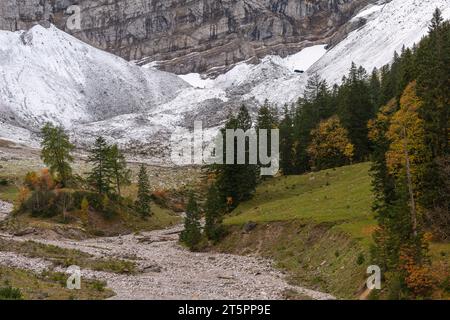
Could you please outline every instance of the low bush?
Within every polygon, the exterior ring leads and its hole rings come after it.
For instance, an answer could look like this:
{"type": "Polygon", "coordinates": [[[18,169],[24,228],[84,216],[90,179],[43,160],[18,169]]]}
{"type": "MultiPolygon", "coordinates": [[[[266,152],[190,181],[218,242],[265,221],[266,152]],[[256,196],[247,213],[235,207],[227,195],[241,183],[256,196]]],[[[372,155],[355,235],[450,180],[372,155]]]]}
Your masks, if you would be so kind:
{"type": "Polygon", "coordinates": [[[22,300],[23,298],[22,294],[20,290],[21,289],[11,287],[8,283],[6,286],[2,287],[0,287],[0,300],[22,300]]]}

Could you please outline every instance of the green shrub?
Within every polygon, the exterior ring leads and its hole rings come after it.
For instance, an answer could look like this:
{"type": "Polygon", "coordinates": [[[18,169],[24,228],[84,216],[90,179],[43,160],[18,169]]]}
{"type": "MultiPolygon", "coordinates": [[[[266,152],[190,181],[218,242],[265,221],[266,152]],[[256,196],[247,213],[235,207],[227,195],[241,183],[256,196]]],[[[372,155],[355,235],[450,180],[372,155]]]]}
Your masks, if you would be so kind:
{"type": "Polygon", "coordinates": [[[93,280],[92,285],[93,288],[98,291],[101,292],[105,291],[106,286],[106,282],[104,281],[97,280],[93,280]]]}
{"type": "Polygon", "coordinates": [[[23,202],[21,207],[21,211],[27,211],[31,212],[32,216],[39,217],[52,217],[58,215],[61,211],[57,204],[57,196],[55,192],[51,191],[44,191],[36,190],[31,193],[30,197],[23,202]]]}
{"type": "Polygon", "coordinates": [[[442,282],[441,286],[442,288],[446,293],[450,293],[450,276],[447,276],[445,280],[442,282]]]}
{"type": "Polygon", "coordinates": [[[20,290],[21,289],[10,287],[12,286],[8,285],[4,287],[0,287],[0,300],[22,300],[23,298],[22,294],[20,290]]]}
{"type": "Polygon", "coordinates": [[[365,261],[365,258],[363,253],[360,253],[357,258],[356,262],[358,265],[362,265],[365,261]]]}

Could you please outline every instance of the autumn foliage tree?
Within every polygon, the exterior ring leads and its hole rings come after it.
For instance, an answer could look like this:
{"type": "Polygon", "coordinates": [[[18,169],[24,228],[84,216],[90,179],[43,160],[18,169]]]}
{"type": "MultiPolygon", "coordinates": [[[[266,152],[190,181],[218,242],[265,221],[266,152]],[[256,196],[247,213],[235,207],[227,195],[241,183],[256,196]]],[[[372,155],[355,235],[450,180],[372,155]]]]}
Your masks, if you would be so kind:
{"type": "Polygon", "coordinates": [[[423,106],[423,101],[416,95],[416,83],[412,82],[406,87],[398,103],[394,100],[382,108],[377,118],[369,123],[369,137],[379,149],[380,153],[375,149],[373,170],[376,201],[374,207],[378,216],[379,227],[374,236],[376,244],[374,251],[375,257],[389,274],[394,275],[388,278],[389,283],[399,282],[402,289],[398,290],[397,297],[407,294],[417,295],[429,292],[432,281],[425,273],[429,268],[429,262],[427,252],[427,244],[424,240],[424,221],[423,217],[425,210],[418,201],[423,191],[422,183],[424,168],[427,159],[424,122],[420,117],[420,110],[423,106]]]}
{"type": "Polygon", "coordinates": [[[21,208],[31,212],[35,216],[52,216],[59,213],[56,200],[57,200],[57,193],[55,192],[56,184],[51,175],[49,169],[44,169],[39,172],[30,172],[26,174],[24,181],[24,188],[30,191],[26,193],[30,196],[24,197],[21,208]]]}
{"type": "Polygon", "coordinates": [[[315,168],[320,169],[326,169],[350,163],[354,154],[354,146],[350,142],[347,130],[342,126],[338,117],[334,116],[321,122],[316,129],[311,132],[312,141],[307,150],[310,157],[315,168]]]}
{"type": "Polygon", "coordinates": [[[374,207],[378,222],[378,228],[374,236],[376,245],[373,249],[373,255],[376,263],[384,268],[391,298],[418,297],[428,297],[436,284],[428,256],[429,230],[435,238],[448,239],[450,235],[450,213],[449,125],[450,88],[449,83],[450,49],[450,23],[443,20],[441,13],[437,8],[434,14],[429,30],[429,35],[411,49],[403,49],[401,55],[396,54],[392,64],[381,69],[381,101],[387,104],[381,108],[376,118],[369,122],[369,136],[373,146],[372,163],[373,188],[375,197],[374,207]]]}

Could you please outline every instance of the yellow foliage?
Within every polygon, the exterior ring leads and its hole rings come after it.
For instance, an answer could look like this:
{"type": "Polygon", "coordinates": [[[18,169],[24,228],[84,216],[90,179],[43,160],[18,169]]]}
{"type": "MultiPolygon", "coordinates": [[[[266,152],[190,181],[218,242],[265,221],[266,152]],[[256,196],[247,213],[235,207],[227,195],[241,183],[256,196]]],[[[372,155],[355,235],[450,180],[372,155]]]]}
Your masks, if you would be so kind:
{"type": "Polygon", "coordinates": [[[54,181],[48,169],[43,169],[39,174],[35,172],[28,172],[25,177],[24,181],[24,185],[31,190],[53,190],[56,186],[54,181]]]}
{"type": "Polygon", "coordinates": [[[81,219],[83,223],[83,224],[87,226],[89,223],[89,203],[85,196],[82,200],[81,205],[81,219]]]}
{"type": "Polygon", "coordinates": [[[424,154],[426,153],[424,141],[425,132],[424,127],[424,122],[419,116],[418,112],[422,105],[422,101],[416,96],[416,85],[413,81],[405,90],[400,101],[400,108],[392,117],[389,128],[386,135],[391,142],[389,150],[386,155],[387,166],[391,173],[395,175],[404,175],[406,160],[406,151],[408,154],[411,165],[411,173],[416,182],[420,174],[420,165],[424,160],[424,154]]]}
{"type": "Polygon", "coordinates": [[[21,187],[19,191],[18,202],[20,204],[21,204],[29,197],[30,191],[27,187],[21,187]]]}
{"type": "Polygon", "coordinates": [[[342,126],[338,117],[334,116],[321,122],[316,129],[311,132],[312,137],[312,141],[307,150],[314,163],[322,167],[326,167],[343,164],[342,161],[351,160],[354,155],[354,147],[351,143],[348,137],[348,131],[342,126]],[[320,165],[321,163],[326,165],[320,165]]]}

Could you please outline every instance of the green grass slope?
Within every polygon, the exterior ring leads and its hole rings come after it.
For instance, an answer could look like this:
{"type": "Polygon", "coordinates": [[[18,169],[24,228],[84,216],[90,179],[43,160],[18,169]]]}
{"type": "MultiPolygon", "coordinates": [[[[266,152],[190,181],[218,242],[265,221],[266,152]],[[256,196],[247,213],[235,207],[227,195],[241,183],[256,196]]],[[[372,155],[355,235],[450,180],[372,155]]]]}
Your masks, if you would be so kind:
{"type": "Polygon", "coordinates": [[[253,199],[239,206],[224,222],[228,225],[240,225],[249,221],[260,222],[287,221],[296,219],[313,221],[319,223],[328,222],[333,224],[335,228],[344,231],[361,240],[365,245],[371,241],[371,234],[376,224],[371,209],[373,198],[371,190],[371,179],[369,175],[370,163],[364,163],[298,176],[285,176],[265,181],[259,186],[253,199]]]}
{"type": "MultiPolygon", "coordinates": [[[[371,207],[373,200],[370,172],[370,163],[363,163],[299,176],[278,177],[264,181],[257,189],[253,198],[237,207],[224,221],[230,233],[214,248],[219,251],[241,254],[257,254],[273,259],[279,267],[287,272],[289,280],[296,285],[301,285],[333,294],[339,298],[359,298],[363,292],[367,275],[366,270],[370,264],[370,246],[373,242],[372,235],[377,225],[371,207]],[[251,228],[249,222],[256,222],[251,228]]],[[[450,263],[450,243],[433,243],[430,247],[430,254],[435,270],[448,270],[450,263]]]]}

